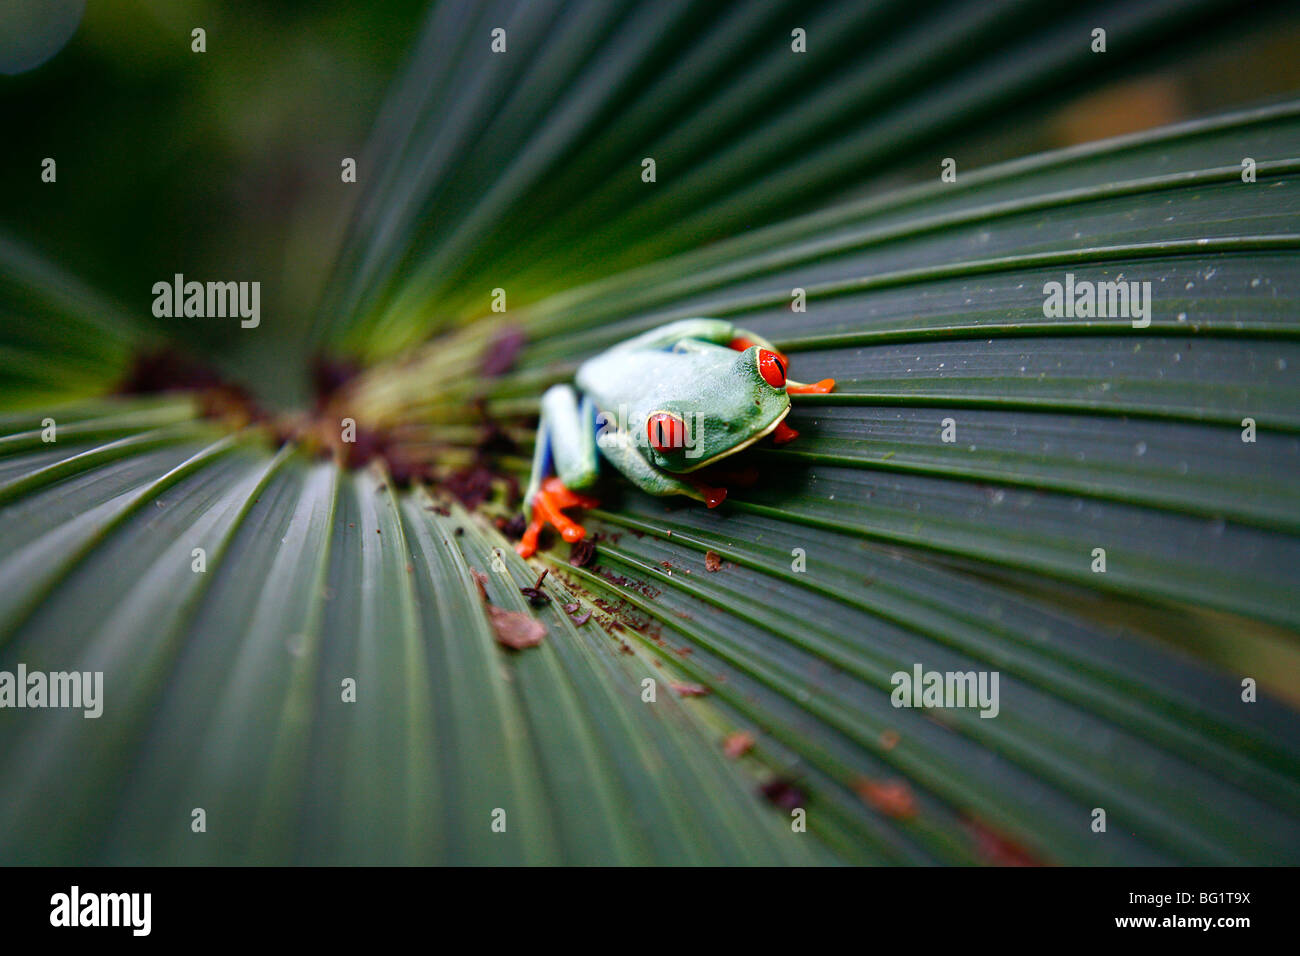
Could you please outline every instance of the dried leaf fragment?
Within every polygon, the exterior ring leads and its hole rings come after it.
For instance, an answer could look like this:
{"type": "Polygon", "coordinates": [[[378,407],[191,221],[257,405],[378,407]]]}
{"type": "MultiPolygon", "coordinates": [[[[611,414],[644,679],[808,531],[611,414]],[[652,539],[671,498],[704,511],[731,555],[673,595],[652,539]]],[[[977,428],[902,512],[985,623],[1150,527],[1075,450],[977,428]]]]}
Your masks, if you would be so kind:
{"type": "Polygon", "coordinates": [[[889,780],[879,781],[863,777],[855,782],[854,789],[865,802],[879,812],[896,819],[910,819],[916,816],[916,803],[911,789],[906,782],[899,780],[889,780]]]}
{"type": "Polygon", "coordinates": [[[472,567],[471,572],[476,582],[481,598],[484,602],[496,641],[509,649],[519,650],[539,645],[546,633],[545,626],[530,615],[524,612],[511,612],[492,604],[488,600],[485,586],[488,579],[486,574],[472,567]]]}
{"type": "Polygon", "coordinates": [[[791,810],[805,806],[807,795],[792,781],[780,777],[776,777],[761,785],[759,791],[762,796],[775,805],[787,810],[791,810]]]}
{"type": "Polygon", "coordinates": [[[487,609],[497,642],[516,651],[539,645],[546,633],[544,625],[527,613],[507,611],[494,605],[488,604],[487,609]]]}
{"type": "Polygon", "coordinates": [[[1034,867],[1045,865],[1044,861],[1040,859],[1033,853],[1005,835],[973,818],[969,818],[965,821],[973,834],[979,854],[989,863],[997,866],[1034,867]]]}
{"type": "Polygon", "coordinates": [[[549,570],[543,570],[533,586],[521,588],[520,592],[529,598],[530,604],[537,607],[542,607],[549,603],[550,599],[541,589],[542,584],[549,570]]]}
{"type": "Polygon", "coordinates": [[[723,742],[724,755],[731,759],[736,759],[750,751],[754,745],[755,741],[752,735],[743,731],[737,731],[728,735],[723,742]]]}
{"type": "Polygon", "coordinates": [[[591,563],[596,553],[596,546],[592,540],[585,538],[572,545],[570,553],[569,562],[572,567],[584,567],[591,563]]]}

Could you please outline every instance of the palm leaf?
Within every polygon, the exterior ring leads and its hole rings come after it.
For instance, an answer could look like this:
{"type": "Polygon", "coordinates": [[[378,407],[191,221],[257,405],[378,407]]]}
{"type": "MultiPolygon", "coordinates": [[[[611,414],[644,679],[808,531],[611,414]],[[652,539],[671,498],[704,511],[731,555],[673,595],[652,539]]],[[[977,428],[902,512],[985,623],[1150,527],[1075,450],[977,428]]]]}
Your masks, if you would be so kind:
{"type": "Polygon", "coordinates": [[[0,669],[104,671],[105,712],[0,710],[0,860],[27,862],[1293,863],[1300,859],[1300,618],[1293,599],[1300,549],[1297,491],[1300,103],[1284,101],[975,169],[959,159],[993,117],[1024,117],[1098,81],[1101,66],[1081,39],[1100,21],[1118,41],[1106,68],[1139,69],[1141,56],[1193,58],[1229,7],[1220,3],[1087,6],[1060,19],[1050,4],[828,5],[805,18],[796,3],[754,3],[721,10],[689,4],[438,4],[373,133],[365,190],[324,295],[313,343],[371,363],[305,427],[298,417],[261,420],[208,395],[107,396],[157,338],[20,246],[5,242],[3,384],[0,447],[0,669]],[[586,522],[597,556],[585,565],[561,545],[524,564],[499,529],[513,510],[507,484],[525,478],[538,395],[589,355],[642,329],[691,315],[724,316],[779,343],[799,380],[838,379],[834,393],[796,399],[797,443],[747,453],[723,509],[651,498],[616,483],[586,522]],[[1152,320],[1044,317],[1044,283],[1077,279],[1150,281],[1152,320]],[[893,676],[924,670],[998,672],[1000,712],[892,706],[893,676]],[[383,447],[371,463],[320,455],[321,438],[349,416],[383,447]],[[510,652],[497,644],[487,602],[545,625],[542,646],[510,652]],[[896,187],[885,177],[900,162],[934,168],[942,155],[959,156],[958,182],[896,187]],[[467,467],[493,478],[494,494],[466,509],[448,494],[467,467]],[[525,343],[506,372],[467,374],[518,333],[525,343]],[[823,49],[802,62],[788,52],[792,16],[823,49]],[[482,37],[503,23],[512,54],[493,57],[482,37]],[[658,156],[661,182],[642,183],[639,161],[658,156]],[[487,312],[495,287],[510,294],[505,318],[487,312]],[[736,760],[722,753],[743,732],[754,745],[736,760]],[[542,607],[524,595],[544,569],[542,607]]]}

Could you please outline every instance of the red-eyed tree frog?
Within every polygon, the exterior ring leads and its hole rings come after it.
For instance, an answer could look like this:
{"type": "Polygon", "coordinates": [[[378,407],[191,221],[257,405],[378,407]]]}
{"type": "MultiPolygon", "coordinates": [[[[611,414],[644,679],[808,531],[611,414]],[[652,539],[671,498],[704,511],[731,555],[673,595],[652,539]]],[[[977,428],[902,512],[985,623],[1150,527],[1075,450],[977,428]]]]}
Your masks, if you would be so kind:
{"type": "Polygon", "coordinates": [[[638,335],[584,362],[576,372],[575,386],[553,385],[543,396],[531,476],[524,502],[529,524],[516,550],[525,558],[535,554],[539,532],[549,523],[570,543],[583,539],[586,530],[562,513],[568,507],[596,508],[598,500],[583,493],[597,482],[601,457],[644,491],[658,496],[685,495],[715,507],[726,497],[726,489],[706,485],[691,474],[771,435],[776,443],[791,441],[798,433],[784,424],[792,393],[828,393],[834,386],[833,379],[804,385],[787,379],[788,360],[766,339],[719,319],[696,318],[678,321],[638,335]]]}

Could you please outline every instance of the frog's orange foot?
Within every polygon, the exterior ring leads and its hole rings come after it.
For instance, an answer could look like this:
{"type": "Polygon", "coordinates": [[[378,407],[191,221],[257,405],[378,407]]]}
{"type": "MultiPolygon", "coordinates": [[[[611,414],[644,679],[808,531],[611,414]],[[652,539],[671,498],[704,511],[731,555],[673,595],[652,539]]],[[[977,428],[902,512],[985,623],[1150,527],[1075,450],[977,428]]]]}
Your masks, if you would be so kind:
{"type": "Polygon", "coordinates": [[[772,433],[774,444],[781,445],[785,444],[799,437],[799,432],[792,428],[783,421],[776,426],[772,433]]]}
{"type": "Polygon", "coordinates": [[[592,508],[599,506],[599,499],[579,494],[569,489],[555,476],[545,480],[533,499],[532,506],[532,518],[516,548],[517,553],[524,558],[531,557],[537,550],[538,536],[547,523],[555,528],[566,542],[573,543],[583,539],[586,533],[584,528],[567,517],[562,510],[569,507],[592,508]]]}
{"type": "Polygon", "coordinates": [[[708,508],[716,508],[726,499],[728,492],[725,487],[718,487],[710,485],[698,479],[688,479],[689,483],[699,492],[708,508]]]}
{"type": "Polygon", "coordinates": [[[824,379],[816,383],[806,384],[787,381],[786,390],[788,394],[826,394],[831,392],[835,385],[835,379],[824,379]]]}

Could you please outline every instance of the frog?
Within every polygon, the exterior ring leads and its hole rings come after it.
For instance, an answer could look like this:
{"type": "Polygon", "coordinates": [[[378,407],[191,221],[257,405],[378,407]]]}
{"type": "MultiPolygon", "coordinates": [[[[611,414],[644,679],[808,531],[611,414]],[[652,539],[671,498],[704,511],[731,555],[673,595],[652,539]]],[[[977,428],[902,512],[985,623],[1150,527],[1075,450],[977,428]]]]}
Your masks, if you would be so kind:
{"type": "Polygon", "coordinates": [[[770,436],[775,444],[785,444],[799,436],[785,421],[791,406],[790,395],[832,392],[834,379],[804,384],[788,379],[789,359],[765,338],[722,319],[700,317],[675,321],[633,336],[580,364],[571,384],[554,384],[543,393],[529,481],[524,496],[526,528],[515,550],[526,559],[536,554],[540,532],[549,524],[571,545],[586,538],[586,528],[564,513],[569,508],[599,508],[600,500],[590,493],[600,480],[602,460],[644,492],[657,496],[683,495],[716,509],[726,498],[728,489],[704,482],[698,473],[770,436]]]}

